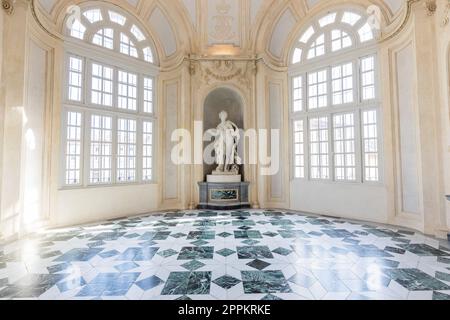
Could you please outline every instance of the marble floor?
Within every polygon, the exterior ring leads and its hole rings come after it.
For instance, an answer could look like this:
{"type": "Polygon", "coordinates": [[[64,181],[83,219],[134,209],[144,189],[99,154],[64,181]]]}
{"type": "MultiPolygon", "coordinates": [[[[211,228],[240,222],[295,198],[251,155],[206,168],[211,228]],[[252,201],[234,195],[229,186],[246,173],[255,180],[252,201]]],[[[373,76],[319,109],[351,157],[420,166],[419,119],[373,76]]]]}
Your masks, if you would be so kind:
{"type": "Polygon", "coordinates": [[[0,247],[0,299],[149,299],[153,300],[188,299],[205,300],[212,299],[257,300],[286,299],[294,300],[309,299],[433,299],[437,300],[450,299],[450,243],[434,239],[415,232],[384,226],[357,223],[346,220],[288,212],[251,210],[221,212],[203,211],[169,212],[62,230],[49,230],[25,240],[0,247]]]}

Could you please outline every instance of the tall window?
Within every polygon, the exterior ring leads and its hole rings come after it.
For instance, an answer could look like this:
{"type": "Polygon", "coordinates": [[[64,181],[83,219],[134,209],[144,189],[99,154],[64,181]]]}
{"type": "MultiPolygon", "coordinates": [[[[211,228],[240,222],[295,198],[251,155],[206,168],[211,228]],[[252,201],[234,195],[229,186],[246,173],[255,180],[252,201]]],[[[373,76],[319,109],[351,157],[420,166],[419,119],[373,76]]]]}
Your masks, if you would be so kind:
{"type": "Polygon", "coordinates": [[[91,43],[94,49],[88,57],[74,46],[67,53],[66,75],[67,79],[64,91],[63,144],[63,171],[61,182],[63,186],[72,187],[100,186],[118,184],[145,183],[152,182],[155,176],[153,163],[154,131],[156,118],[154,112],[155,90],[154,69],[148,67],[148,62],[153,62],[153,56],[145,34],[130,17],[102,7],[88,9],[82,12],[81,20],[68,31],[68,35],[91,43]],[[124,54],[105,61],[104,54],[97,54],[95,50],[102,50],[106,52],[113,50],[124,54]],[[122,52],[122,40],[126,40],[127,52],[122,52]],[[102,25],[102,29],[94,30],[97,24],[102,25]],[[92,35],[92,39],[86,39],[88,34],[92,35]],[[132,61],[137,58],[142,62],[132,61]]]}
{"type": "Polygon", "coordinates": [[[339,182],[379,182],[381,178],[380,172],[379,131],[379,99],[377,87],[377,62],[374,45],[376,44],[374,33],[363,13],[346,10],[336,10],[321,17],[305,28],[292,52],[292,64],[290,68],[291,80],[291,100],[293,177],[297,179],[324,180],[339,182]]]}

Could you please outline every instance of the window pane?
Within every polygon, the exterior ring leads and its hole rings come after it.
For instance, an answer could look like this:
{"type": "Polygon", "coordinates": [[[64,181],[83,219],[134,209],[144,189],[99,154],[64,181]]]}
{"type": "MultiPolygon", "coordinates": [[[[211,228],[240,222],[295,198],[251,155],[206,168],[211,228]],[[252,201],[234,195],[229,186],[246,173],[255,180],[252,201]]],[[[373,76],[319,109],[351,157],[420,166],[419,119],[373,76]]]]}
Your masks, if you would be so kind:
{"type": "Polygon", "coordinates": [[[119,70],[118,75],[118,108],[123,109],[135,111],[137,110],[137,75],[135,74],[119,70]]]}
{"type": "Polygon", "coordinates": [[[378,137],[377,110],[371,110],[369,111],[364,111],[362,120],[363,124],[363,143],[364,163],[365,181],[379,181],[379,170],[378,161],[379,157],[378,146],[378,137]]]}
{"type": "Polygon", "coordinates": [[[328,106],[328,95],[327,74],[327,70],[324,70],[316,72],[310,73],[308,76],[308,109],[312,109],[323,108],[328,106]]]}
{"type": "Polygon", "coordinates": [[[77,112],[67,112],[66,114],[67,118],[66,125],[67,134],[66,138],[65,161],[65,185],[79,185],[81,182],[81,141],[82,121],[82,117],[81,113],[77,112]]]}
{"type": "Polygon", "coordinates": [[[371,100],[376,97],[375,88],[375,64],[374,60],[375,60],[374,56],[370,56],[361,59],[361,90],[362,90],[361,94],[362,100],[371,100]]]}
{"type": "Polygon", "coordinates": [[[117,182],[132,182],[136,180],[136,120],[128,119],[122,119],[118,118],[117,143],[117,182]]]}
{"type": "Polygon", "coordinates": [[[294,112],[298,112],[303,110],[303,78],[302,76],[298,76],[293,78],[292,82],[293,86],[293,110],[294,112]]]}
{"type": "Polygon", "coordinates": [[[353,63],[348,63],[338,66],[332,68],[332,95],[333,105],[337,105],[351,103],[354,101],[353,80],[353,63]]]}
{"type": "Polygon", "coordinates": [[[144,121],[143,124],[143,168],[142,166],[143,172],[143,181],[151,181],[153,178],[153,170],[152,161],[153,157],[152,153],[153,139],[153,123],[148,121],[144,121]]]}
{"type": "Polygon", "coordinates": [[[90,178],[89,180],[91,184],[107,184],[112,182],[112,118],[108,116],[96,115],[91,115],[91,126],[90,131],[91,135],[90,140],[90,178]]]}
{"type": "Polygon", "coordinates": [[[328,126],[328,117],[320,117],[316,118],[310,118],[310,157],[311,179],[330,179],[329,168],[329,149],[328,126]]]}
{"type": "Polygon", "coordinates": [[[91,103],[96,104],[107,106],[112,106],[113,80],[113,69],[93,62],[92,67],[91,94],[91,103]]]}
{"type": "Polygon", "coordinates": [[[70,56],[69,59],[69,72],[68,95],[68,99],[72,101],[76,101],[81,102],[82,98],[83,78],[83,61],[81,58],[70,56]]]}
{"type": "Polygon", "coordinates": [[[294,178],[305,178],[305,163],[304,159],[305,155],[304,146],[304,120],[298,120],[293,122],[294,142],[294,178]]]}
{"type": "Polygon", "coordinates": [[[308,52],[308,57],[306,58],[310,59],[321,56],[325,54],[325,38],[324,34],[322,34],[313,42],[308,52]]]}
{"type": "Polygon", "coordinates": [[[334,141],[334,155],[335,179],[339,181],[356,181],[356,167],[355,128],[354,114],[350,113],[344,114],[334,115],[333,119],[334,141]]]}
{"type": "Polygon", "coordinates": [[[153,113],[153,79],[145,76],[144,81],[144,110],[142,110],[146,113],[153,113]]]}

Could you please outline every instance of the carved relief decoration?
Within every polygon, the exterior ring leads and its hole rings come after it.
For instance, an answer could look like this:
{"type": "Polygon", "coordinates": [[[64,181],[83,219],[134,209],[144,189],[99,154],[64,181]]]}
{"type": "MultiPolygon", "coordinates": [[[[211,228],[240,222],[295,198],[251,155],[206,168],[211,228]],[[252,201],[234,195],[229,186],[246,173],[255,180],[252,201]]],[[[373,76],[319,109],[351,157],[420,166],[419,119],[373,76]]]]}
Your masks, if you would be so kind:
{"type": "Polygon", "coordinates": [[[229,82],[231,81],[235,82],[240,86],[248,89],[256,72],[256,63],[252,60],[244,61],[222,60],[208,60],[200,61],[191,61],[190,70],[191,75],[195,75],[202,85],[210,85],[216,82],[229,82]]]}
{"type": "Polygon", "coordinates": [[[209,40],[209,45],[218,44],[230,44],[239,45],[239,15],[239,1],[233,0],[210,0],[208,3],[208,20],[209,40]]]}

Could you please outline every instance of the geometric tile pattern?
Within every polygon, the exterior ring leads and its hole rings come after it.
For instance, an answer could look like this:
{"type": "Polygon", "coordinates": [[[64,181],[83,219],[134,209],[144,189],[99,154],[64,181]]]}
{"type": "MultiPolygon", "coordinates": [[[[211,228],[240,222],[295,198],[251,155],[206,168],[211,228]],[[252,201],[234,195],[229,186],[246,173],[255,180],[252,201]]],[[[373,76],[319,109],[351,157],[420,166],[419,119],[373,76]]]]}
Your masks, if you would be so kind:
{"type": "Polygon", "coordinates": [[[377,299],[450,300],[450,243],[407,230],[328,217],[274,210],[246,210],[242,211],[187,211],[167,212],[60,230],[49,230],[20,241],[0,246],[0,299],[159,299],[168,300],[209,299],[236,300],[323,299],[344,300],[377,299]]]}

